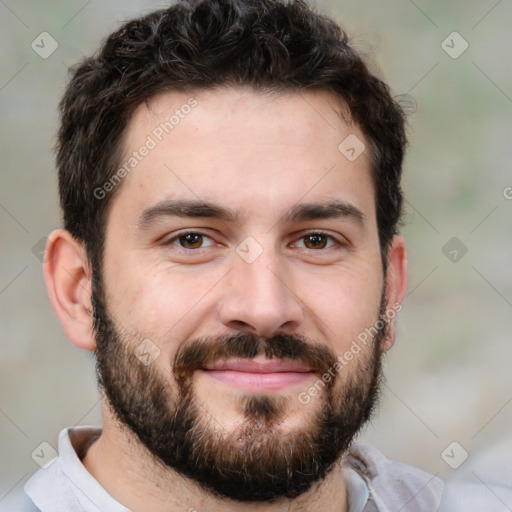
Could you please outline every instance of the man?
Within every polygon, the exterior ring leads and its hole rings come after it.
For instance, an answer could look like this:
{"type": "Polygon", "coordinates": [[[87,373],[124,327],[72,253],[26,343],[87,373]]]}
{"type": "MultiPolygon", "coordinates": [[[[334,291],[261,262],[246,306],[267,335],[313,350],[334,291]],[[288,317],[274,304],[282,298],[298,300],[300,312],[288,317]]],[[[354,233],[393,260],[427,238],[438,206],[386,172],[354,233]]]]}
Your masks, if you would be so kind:
{"type": "Polygon", "coordinates": [[[347,35],[331,20],[315,13],[302,1],[189,0],[125,24],[105,42],[99,54],[78,65],[62,101],[57,160],[65,229],[54,231],[48,241],[44,271],[50,299],[69,339],[78,347],[95,352],[102,401],[103,428],[83,427],[62,430],[59,441],[59,456],[26,483],[23,510],[48,512],[73,511],[318,511],[369,512],[485,510],[508,510],[512,503],[508,490],[497,489],[498,501],[484,488],[449,489],[438,477],[385,458],[377,449],[352,442],[375,408],[379,389],[382,356],[394,344],[397,315],[406,291],[406,247],[397,229],[402,209],[401,168],[406,140],[403,115],[384,84],[372,74],[348,43],[347,35]]]}

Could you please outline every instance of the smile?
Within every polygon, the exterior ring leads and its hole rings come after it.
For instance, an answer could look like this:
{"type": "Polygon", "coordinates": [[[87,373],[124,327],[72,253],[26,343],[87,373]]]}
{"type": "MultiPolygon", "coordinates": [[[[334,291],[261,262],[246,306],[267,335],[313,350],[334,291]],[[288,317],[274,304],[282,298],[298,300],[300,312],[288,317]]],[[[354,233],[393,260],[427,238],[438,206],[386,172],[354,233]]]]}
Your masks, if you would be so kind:
{"type": "Polygon", "coordinates": [[[201,371],[211,378],[215,380],[234,385],[247,390],[276,390],[303,383],[309,379],[313,374],[310,368],[302,363],[294,361],[278,360],[270,360],[262,358],[260,359],[240,359],[224,361],[205,366],[201,371]]]}

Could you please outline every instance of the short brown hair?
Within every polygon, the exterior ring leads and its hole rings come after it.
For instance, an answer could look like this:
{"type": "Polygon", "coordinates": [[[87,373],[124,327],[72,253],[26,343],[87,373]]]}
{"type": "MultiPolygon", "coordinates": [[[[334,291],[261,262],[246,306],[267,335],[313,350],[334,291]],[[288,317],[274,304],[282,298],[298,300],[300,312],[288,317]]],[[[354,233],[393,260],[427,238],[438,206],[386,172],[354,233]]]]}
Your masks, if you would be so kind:
{"type": "Polygon", "coordinates": [[[302,0],[181,0],[167,8],[128,22],[107,38],[97,55],[77,64],[60,105],[61,121],[57,147],[57,162],[59,173],[59,189],[65,228],[76,238],[84,243],[93,267],[97,269],[101,263],[107,210],[117,188],[100,200],[93,192],[112,177],[120,165],[122,136],[130,116],[140,103],[163,91],[189,91],[230,85],[251,86],[260,90],[281,92],[314,89],[329,90],[335,93],[349,109],[350,115],[369,141],[380,244],[384,270],[387,266],[387,251],[400,219],[403,200],[400,183],[402,163],[406,142],[403,111],[391,96],[387,85],[371,73],[363,60],[350,45],[346,33],[331,19],[314,11],[302,0]]]}

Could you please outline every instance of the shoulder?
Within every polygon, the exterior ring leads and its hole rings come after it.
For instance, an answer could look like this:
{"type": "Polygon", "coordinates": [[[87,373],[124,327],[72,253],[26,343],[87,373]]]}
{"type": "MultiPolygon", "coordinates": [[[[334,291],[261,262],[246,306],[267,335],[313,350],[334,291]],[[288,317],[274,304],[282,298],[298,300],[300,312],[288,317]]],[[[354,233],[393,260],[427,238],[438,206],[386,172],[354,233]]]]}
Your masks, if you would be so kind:
{"type": "Polygon", "coordinates": [[[477,483],[463,482],[454,483],[446,482],[441,508],[438,512],[465,512],[469,510],[476,512],[510,512],[512,509],[512,489],[501,485],[494,485],[489,483],[482,482],[477,483]]]}
{"type": "Polygon", "coordinates": [[[347,464],[360,473],[367,482],[378,510],[396,509],[406,511],[413,510],[417,512],[512,512],[512,488],[479,480],[475,482],[445,482],[438,477],[413,466],[386,458],[380,451],[371,446],[363,444],[354,444],[347,455],[347,464]]]}
{"type": "Polygon", "coordinates": [[[33,502],[25,493],[22,486],[19,490],[13,491],[3,498],[0,502],[0,512],[40,512],[40,510],[33,502]]]}
{"type": "Polygon", "coordinates": [[[412,510],[420,512],[432,512],[438,510],[441,502],[444,486],[444,482],[439,478],[418,468],[386,458],[380,451],[373,447],[365,444],[355,444],[350,449],[346,459],[347,463],[361,475],[366,480],[372,497],[379,510],[395,509],[407,511],[412,510]]]}
{"type": "Polygon", "coordinates": [[[427,489],[436,495],[441,495],[444,485],[443,481],[436,476],[416,467],[401,462],[388,459],[384,454],[374,447],[366,444],[356,444],[351,447],[348,456],[348,462],[360,472],[365,472],[368,478],[378,487],[382,487],[391,485],[393,487],[408,488],[417,491],[419,487],[427,489]]]}

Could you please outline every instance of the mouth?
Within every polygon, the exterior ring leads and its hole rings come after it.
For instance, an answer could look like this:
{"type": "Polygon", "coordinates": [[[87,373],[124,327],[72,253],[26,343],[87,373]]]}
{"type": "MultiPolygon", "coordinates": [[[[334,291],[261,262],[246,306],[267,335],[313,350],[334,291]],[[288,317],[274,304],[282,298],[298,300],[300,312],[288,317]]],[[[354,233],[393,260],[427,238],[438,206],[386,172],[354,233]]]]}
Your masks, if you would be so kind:
{"type": "Polygon", "coordinates": [[[218,381],[250,391],[280,390],[292,386],[305,383],[315,373],[307,366],[300,362],[288,360],[274,360],[263,358],[253,359],[235,359],[218,362],[204,366],[200,371],[213,380],[218,381]]]}

